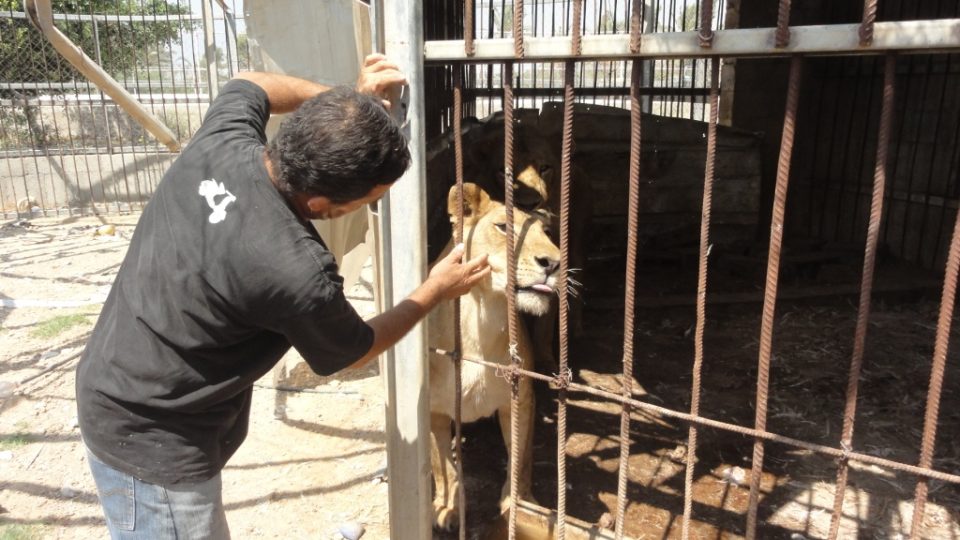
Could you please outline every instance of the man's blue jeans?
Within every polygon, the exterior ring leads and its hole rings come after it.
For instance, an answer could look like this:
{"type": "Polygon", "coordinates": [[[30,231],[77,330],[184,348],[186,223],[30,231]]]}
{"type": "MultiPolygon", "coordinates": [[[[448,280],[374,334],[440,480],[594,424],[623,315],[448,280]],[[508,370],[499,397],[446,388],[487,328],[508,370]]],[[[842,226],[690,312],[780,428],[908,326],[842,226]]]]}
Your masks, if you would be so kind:
{"type": "Polygon", "coordinates": [[[112,540],[229,539],[230,535],[222,502],[221,475],[201,483],[162,486],[144,482],[107,465],[94,456],[88,449],[87,456],[112,540]]]}

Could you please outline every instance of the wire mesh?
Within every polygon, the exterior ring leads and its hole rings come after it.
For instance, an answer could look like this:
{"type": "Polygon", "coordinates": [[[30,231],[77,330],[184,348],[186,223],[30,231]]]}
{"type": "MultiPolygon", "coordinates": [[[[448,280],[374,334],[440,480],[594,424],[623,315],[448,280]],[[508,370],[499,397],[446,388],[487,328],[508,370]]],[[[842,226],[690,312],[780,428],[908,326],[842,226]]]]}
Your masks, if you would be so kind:
{"type": "MultiPolygon", "coordinates": [[[[5,217],[19,217],[128,211],[140,208],[148,199],[174,156],[62,58],[16,4],[0,11],[0,207],[5,217]]],[[[121,3],[77,2],[68,7],[54,2],[54,9],[70,9],[54,13],[54,25],[170,128],[181,143],[187,143],[200,124],[209,102],[204,53],[203,24],[198,3],[186,0],[138,1],[121,3]]],[[[249,68],[251,50],[236,0],[224,2],[230,11],[218,7],[214,14],[218,84],[224,84],[237,70],[249,68]]]]}

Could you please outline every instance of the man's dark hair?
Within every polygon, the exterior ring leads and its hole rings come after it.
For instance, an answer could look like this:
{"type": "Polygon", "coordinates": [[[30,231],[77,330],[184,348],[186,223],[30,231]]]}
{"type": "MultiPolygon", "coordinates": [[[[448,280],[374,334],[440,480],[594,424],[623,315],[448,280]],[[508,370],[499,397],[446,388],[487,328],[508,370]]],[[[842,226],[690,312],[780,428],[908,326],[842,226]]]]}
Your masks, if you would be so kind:
{"type": "Polygon", "coordinates": [[[300,193],[326,197],[336,203],[345,203],[365,197],[376,185],[390,184],[397,180],[409,166],[410,156],[405,138],[378,98],[362,94],[343,85],[321,93],[305,102],[283,122],[277,134],[268,146],[267,153],[277,176],[278,188],[288,195],[300,193]]]}

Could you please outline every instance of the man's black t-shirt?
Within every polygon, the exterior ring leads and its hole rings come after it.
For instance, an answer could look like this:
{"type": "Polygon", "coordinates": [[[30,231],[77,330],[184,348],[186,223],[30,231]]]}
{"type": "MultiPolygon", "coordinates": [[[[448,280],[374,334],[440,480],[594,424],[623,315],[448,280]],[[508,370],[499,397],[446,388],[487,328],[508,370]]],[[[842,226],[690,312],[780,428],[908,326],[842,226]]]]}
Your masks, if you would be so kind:
{"type": "Polygon", "coordinates": [[[80,427],[87,445],[104,462],[150,483],[200,482],[217,474],[246,436],[253,383],[272,368],[292,344],[318,374],[331,374],[363,356],[372,345],[373,333],[345,299],[335,260],[312,227],[294,214],[269,179],[263,160],[269,105],[265,91],[249,81],[236,80],[226,84],[191,142],[170,168],[141,216],[123,263],[77,370],[77,397],[80,427]]]}

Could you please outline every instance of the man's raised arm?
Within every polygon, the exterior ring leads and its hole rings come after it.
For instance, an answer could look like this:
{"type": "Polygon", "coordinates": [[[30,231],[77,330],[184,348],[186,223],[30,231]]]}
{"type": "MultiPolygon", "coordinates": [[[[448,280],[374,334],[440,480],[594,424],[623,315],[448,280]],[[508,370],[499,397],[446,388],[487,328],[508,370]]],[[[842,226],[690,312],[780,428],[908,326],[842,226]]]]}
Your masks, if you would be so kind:
{"type": "MultiPolygon", "coordinates": [[[[296,77],[276,73],[256,72],[240,72],[234,78],[247,80],[259,86],[266,92],[271,109],[271,114],[280,114],[292,112],[305,101],[331,88],[325,85],[296,77]]],[[[366,56],[355,88],[362,93],[377,96],[385,101],[385,106],[390,107],[386,100],[392,87],[406,83],[405,78],[396,65],[380,54],[366,56]]]]}

